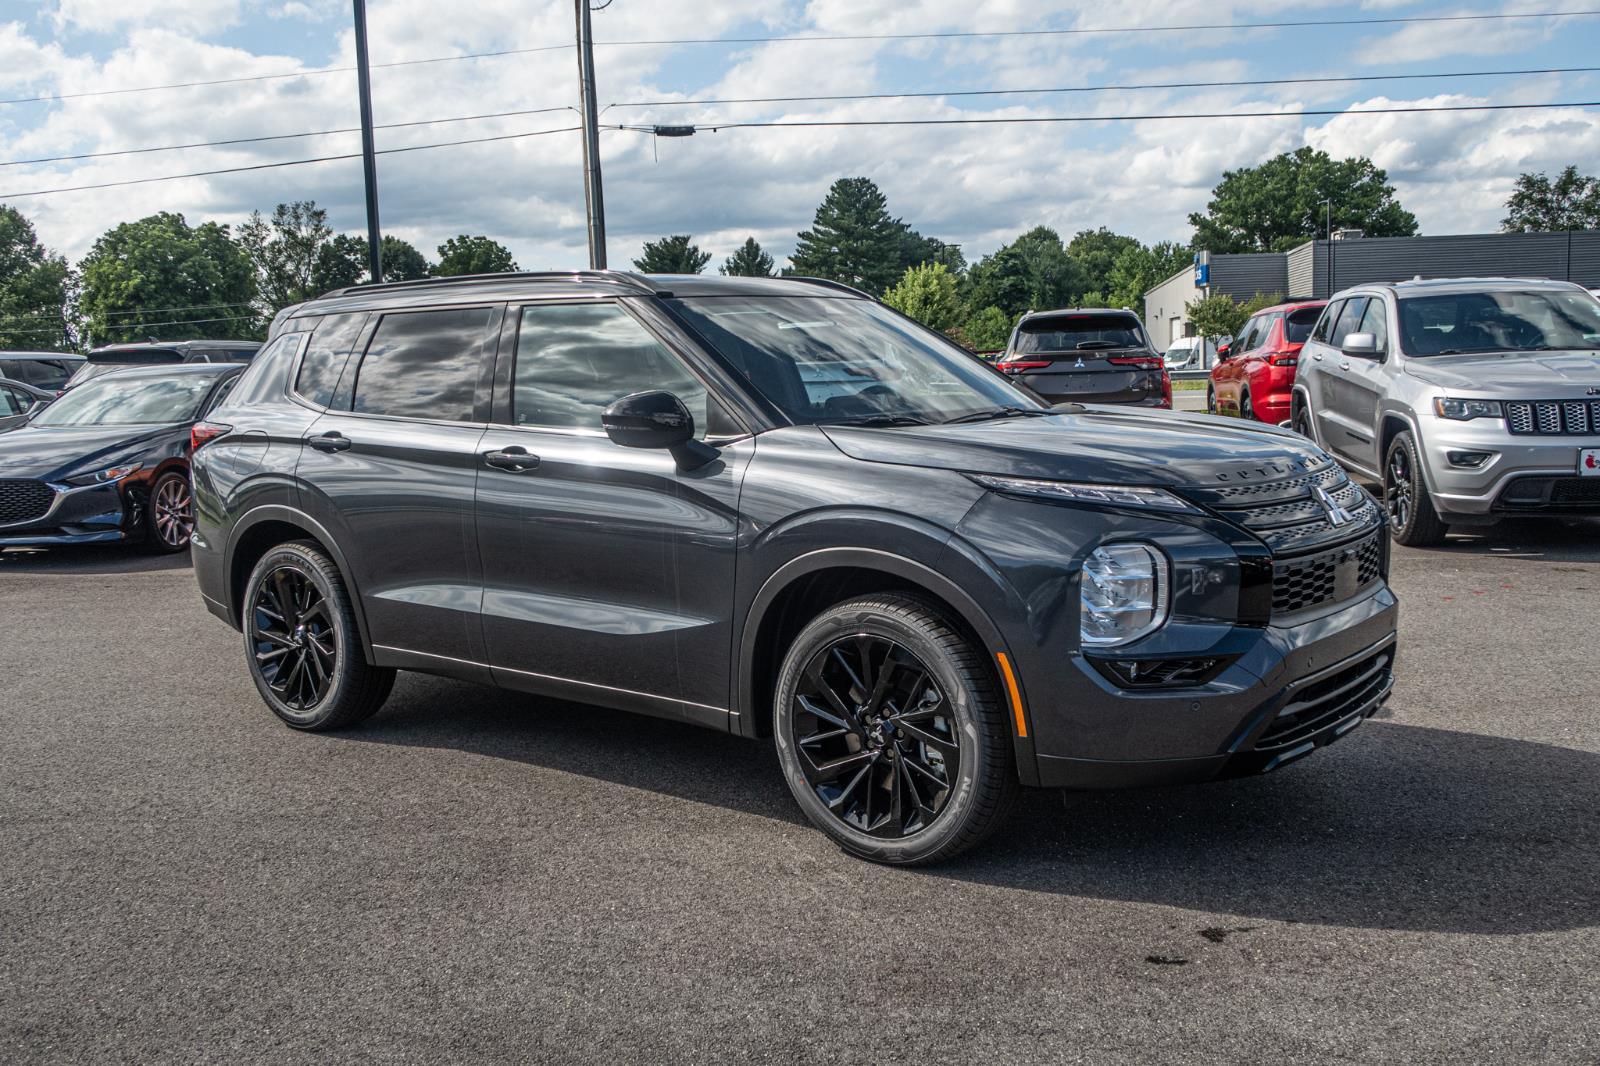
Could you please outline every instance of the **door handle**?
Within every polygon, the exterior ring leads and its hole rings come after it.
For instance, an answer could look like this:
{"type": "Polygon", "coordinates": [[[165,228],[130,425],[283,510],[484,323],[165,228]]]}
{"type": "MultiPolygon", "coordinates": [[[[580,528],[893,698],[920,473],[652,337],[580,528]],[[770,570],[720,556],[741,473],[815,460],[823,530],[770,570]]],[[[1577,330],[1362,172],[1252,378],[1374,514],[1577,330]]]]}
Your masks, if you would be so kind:
{"type": "Polygon", "coordinates": [[[1339,365],[1339,369],[1348,371],[1350,368],[1350,363],[1347,361],[1341,361],[1339,365]]]}
{"type": "Polygon", "coordinates": [[[1312,358],[1316,361],[1322,361],[1323,357],[1322,353],[1313,353],[1312,358]]]}
{"type": "Polygon", "coordinates": [[[519,473],[537,469],[540,464],[540,458],[520,446],[511,446],[506,448],[485,453],[483,457],[486,465],[509,472],[519,473]]]}
{"type": "Polygon", "coordinates": [[[330,431],[323,434],[305,439],[305,443],[316,450],[332,453],[347,450],[352,446],[353,442],[336,431],[330,431]]]}

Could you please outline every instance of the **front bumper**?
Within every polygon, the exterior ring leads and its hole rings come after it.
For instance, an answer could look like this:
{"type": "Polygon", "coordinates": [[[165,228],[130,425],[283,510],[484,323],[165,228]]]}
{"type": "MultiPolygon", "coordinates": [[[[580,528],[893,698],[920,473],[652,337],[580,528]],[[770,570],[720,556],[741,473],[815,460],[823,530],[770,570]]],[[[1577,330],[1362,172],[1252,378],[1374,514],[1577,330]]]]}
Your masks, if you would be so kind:
{"type": "Polygon", "coordinates": [[[123,541],[132,537],[138,520],[137,505],[132,505],[124,486],[114,483],[81,487],[58,489],[47,511],[36,518],[0,526],[0,547],[45,546],[123,541]]]}
{"type": "MultiPolygon", "coordinates": [[[[1428,484],[1438,510],[1444,515],[1490,518],[1509,513],[1600,513],[1600,506],[1552,504],[1550,491],[1515,491],[1529,488],[1535,480],[1579,478],[1579,456],[1582,449],[1600,448],[1600,436],[1557,436],[1511,435],[1501,419],[1476,419],[1465,423],[1429,417],[1422,427],[1423,455],[1428,484]],[[1491,457],[1476,469],[1451,463],[1450,453],[1489,453],[1491,457]]],[[[1582,480],[1600,482],[1600,477],[1582,480]]]]}

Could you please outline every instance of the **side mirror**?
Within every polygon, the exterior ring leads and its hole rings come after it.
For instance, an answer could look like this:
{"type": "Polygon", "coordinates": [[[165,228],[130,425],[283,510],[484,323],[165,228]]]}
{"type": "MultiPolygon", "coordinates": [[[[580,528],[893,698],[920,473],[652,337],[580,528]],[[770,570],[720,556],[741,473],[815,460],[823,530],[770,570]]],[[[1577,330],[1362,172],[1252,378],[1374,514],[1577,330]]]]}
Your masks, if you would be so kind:
{"type": "Polygon", "coordinates": [[[1231,345],[1226,343],[1218,346],[1216,352],[1218,361],[1225,361],[1231,356],[1231,345]]]}
{"type": "Polygon", "coordinates": [[[1379,354],[1376,336],[1370,332],[1356,332],[1347,335],[1341,349],[1345,354],[1369,358],[1376,358],[1379,354]]]}
{"type": "Polygon", "coordinates": [[[708,463],[718,455],[717,450],[694,439],[694,418],[683,403],[671,393],[655,390],[630,394],[619,399],[606,408],[602,414],[602,425],[610,441],[625,447],[663,449],[671,451],[681,469],[695,469],[708,463]]]}

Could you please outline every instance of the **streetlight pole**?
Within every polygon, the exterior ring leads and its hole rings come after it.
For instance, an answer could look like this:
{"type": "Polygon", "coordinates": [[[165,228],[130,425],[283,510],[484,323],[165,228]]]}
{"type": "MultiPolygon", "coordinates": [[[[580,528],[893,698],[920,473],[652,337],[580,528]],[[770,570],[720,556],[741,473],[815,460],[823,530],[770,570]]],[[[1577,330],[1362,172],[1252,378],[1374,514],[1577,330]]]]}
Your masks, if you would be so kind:
{"type": "Polygon", "coordinates": [[[589,0],[575,0],[583,143],[584,181],[590,265],[592,269],[605,269],[607,265],[603,194],[599,153],[591,19],[589,0]]]}
{"type": "Polygon", "coordinates": [[[378,196],[366,22],[365,0],[353,0],[359,100],[363,148],[363,163],[369,254],[369,270],[372,283],[380,283],[383,279],[378,196]]]}
{"type": "Polygon", "coordinates": [[[1322,201],[1325,211],[1325,237],[1328,249],[1327,261],[1328,273],[1328,287],[1327,296],[1331,297],[1334,291],[1334,250],[1331,232],[1331,198],[1327,198],[1322,201]]]}

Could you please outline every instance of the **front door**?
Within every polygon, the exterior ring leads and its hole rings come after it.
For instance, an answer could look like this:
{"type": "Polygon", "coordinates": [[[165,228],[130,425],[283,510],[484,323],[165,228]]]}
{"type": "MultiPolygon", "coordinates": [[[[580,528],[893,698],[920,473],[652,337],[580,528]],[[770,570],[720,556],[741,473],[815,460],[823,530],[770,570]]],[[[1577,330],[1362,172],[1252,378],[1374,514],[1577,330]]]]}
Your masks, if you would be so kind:
{"type": "Polygon", "coordinates": [[[1374,335],[1378,348],[1376,354],[1346,354],[1341,365],[1342,385],[1345,394],[1344,403],[1351,424],[1360,426],[1366,432],[1364,441],[1358,434],[1352,446],[1351,458],[1367,471],[1376,474],[1382,470],[1382,457],[1377,455],[1378,439],[1377,426],[1380,401],[1387,383],[1384,361],[1391,349],[1388,332],[1388,318],[1384,298],[1374,295],[1368,301],[1362,317],[1354,332],[1366,332],[1374,335]]]}
{"type": "Polygon", "coordinates": [[[507,423],[490,426],[479,446],[478,535],[484,569],[483,634],[497,682],[522,689],[727,726],[738,489],[754,443],[740,429],[681,358],[616,301],[525,305],[507,325],[501,348],[514,346],[512,371],[500,375],[509,394],[507,423]],[[699,469],[683,471],[667,451],[620,447],[606,438],[599,420],[605,407],[628,393],[658,389],[676,394],[695,416],[697,436],[720,444],[721,458],[699,469]]]}

